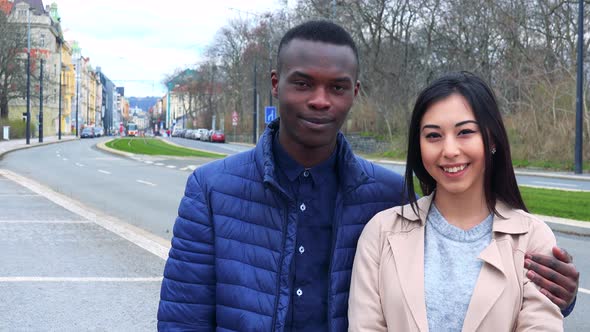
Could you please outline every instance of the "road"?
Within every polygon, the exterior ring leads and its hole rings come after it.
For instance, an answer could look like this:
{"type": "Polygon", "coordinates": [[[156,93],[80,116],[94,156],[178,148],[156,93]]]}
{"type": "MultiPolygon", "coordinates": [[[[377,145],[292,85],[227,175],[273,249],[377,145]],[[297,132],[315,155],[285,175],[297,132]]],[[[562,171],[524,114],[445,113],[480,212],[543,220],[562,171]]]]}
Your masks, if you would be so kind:
{"type": "MultiPolygon", "coordinates": [[[[195,158],[165,158],[143,157],[134,159],[107,154],[93,146],[102,139],[80,140],[19,151],[8,154],[0,162],[0,167],[24,176],[82,203],[167,240],[171,238],[171,232],[178,205],[187,178],[192,170],[208,160],[195,158]]],[[[141,308],[130,309],[130,302],[120,303],[111,310],[138,310],[143,312],[133,312],[137,317],[152,318],[148,323],[152,325],[158,298],[157,287],[151,279],[162,272],[163,260],[132,245],[126,245],[111,234],[83,222],[77,229],[36,228],[37,235],[44,240],[40,243],[50,247],[52,238],[67,238],[72,241],[76,238],[86,244],[78,255],[72,247],[65,246],[59,250],[51,249],[39,257],[43,250],[34,242],[27,242],[26,230],[20,230],[14,240],[25,244],[25,249],[19,255],[20,264],[8,265],[14,276],[30,274],[25,266],[36,266],[33,261],[41,259],[43,263],[53,267],[68,266],[62,271],[83,271],[73,275],[92,276],[98,263],[104,275],[126,277],[142,276],[149,280],[143,289],[142,283],[129,283],[128,287],[117,288],[111,285],[102,284],[101,295],[97,295],[87,288],[80,286],[69,288],[67,282],[45,294],[36,294],[39,298],[61,294],[56,301],[56,305],[64,305],[62,310],[74,310],[76,306],[67,303],[67,298],[88,297],[90,306],[108,303],[108,295],[125,294],[134,299],[133,294],[141,294],[141,308]],[[75,257],[63,260],[60,255],[65,255],[72,250],[75,257]],[[44,229],[54,233],[43,238],[44,229]],[[74,266],[74,262],[81,262],[79,266],[74,266]]],[[[580,292],[575,312],[566,320],[565,326],[571,331],[590,330],[590,291],[590,253],[587,249],[590,238],[561,234],[557,234],[559,244],[569,250],[575,257],[577,266],[581,273],[580,292]]],[[[25,285],[15,290],[0,282],[0,295],[15,300],[35,289],[34,285],[25,285]]],[[[197,147],[212,146],[222,153],[233,153],[250,148],[248,146],[194,142],[197,147]]],[[[15,252],[8,249],[14,242],[5,240],[0,243],[0,252],[5,248],[4,257],[15,252]]],[[[24,213],[31,200],[24,200],[20,203],[24,213]]],[[[103,308],[98,314],[109,315],[109,310],[103,308]]],[[[56,219],[76,219],[75,216],[62,216],[56,219]]],[[[97,317],[81,321],[91,324],[97,317]]],[[[20,218],[27,218],[21,211],[20,218]]],[[[83,317],[84,309],[78,315],[83,317]]],[[[118,300],[124,302],[119,295],[118,300]]]]}
{"type": "MultiPolygon", "coordinates": [[[[521,185],[544,188],[568,190],[577,190],[590,191],[590,177],[587,177],[587,181],[579,180],[575,180],[560,178],[550,178],[532,175],[517,175],[517,182],[521,185]]],[[[181,138],[169,138],[169,140],[177,144],[195,148],[208,150],[214,152],[228,154],[232,154],[250,149],[251,147],[247,145],[231,144],[218,144],[181,138]]],[[[383,161],[376,161],[376,163],[400,174],[405,174],[405,166],[383,161]]]]}

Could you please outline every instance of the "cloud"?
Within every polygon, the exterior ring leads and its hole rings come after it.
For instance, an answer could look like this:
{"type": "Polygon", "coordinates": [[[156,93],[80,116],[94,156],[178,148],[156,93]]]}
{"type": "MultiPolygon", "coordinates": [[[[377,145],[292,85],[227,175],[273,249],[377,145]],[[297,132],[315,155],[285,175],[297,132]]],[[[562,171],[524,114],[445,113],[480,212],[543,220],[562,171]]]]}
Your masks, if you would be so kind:
{"type": "Polygon", "coordinates": [[[93,67],[100,66],[102,71],[119,86],[124,86],[128,96],[164,95],[165,89],[161,82],[164,77],[178,68],[182,68],[198,63],[204,49],[211,44],[217,31],[232,18],[262,13],[278,9],[284,1],[276,0],[169,0],[165,1],[147,0],[102,0],[98,1],[56,0],[66,40],[78,40],[83,55],[90,57],[90,62],[93,67]]]}

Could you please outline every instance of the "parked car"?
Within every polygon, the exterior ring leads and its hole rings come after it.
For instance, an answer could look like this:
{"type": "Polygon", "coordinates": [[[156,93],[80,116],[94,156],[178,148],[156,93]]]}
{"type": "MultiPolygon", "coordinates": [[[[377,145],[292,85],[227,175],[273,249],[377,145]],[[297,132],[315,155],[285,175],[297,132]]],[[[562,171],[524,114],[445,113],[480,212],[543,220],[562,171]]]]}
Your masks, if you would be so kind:
{"type": "Polygon", "coordinates": [[[87,127],[83,129],[80,136],[82,138],[93,138],[95,137],[93,128],[89,127],[87,127]]]}
{"type": "Polygon", "coordinates": [[[183,131],[183,128],[181,127],[175,126],[172,132],[171,136],[174,137],[179,137],[181,132],[183,131]]]}
{"type": "Polygon", "coordinates": [[[185,133],[185,134],[184,138],[191,139],[195,139],[195,132],[197,132],[193,129],[188,129],[185,133]]]}
{"type": "Polygon", "coordinates": [[[96,127],[94,127],[94,133],[95,137],[100,137],[104,135],[104,131],[102,127],[98,126],[96,127]]]}
{"type": "Polygon", "coordinates": [[[204,141],[211,141],[211,137],[214,131],[213,130],[209,130],[203,134],[202,135],[201,140],[204,141]]]}
{"type": "Polygon", "coordinates": [[[202,140],[203,135],[207,133],[208,130],[204,128],[199,128],[198,130],[197,128],[195,135],[195,139],[200,140],[202,140]]]}
{"type": "Polygon", "coordinates": [[[212,142],[218,142],[225,143],[225,136],[223,132],[218,130],[212,133],[210,140],[212,142]]]}

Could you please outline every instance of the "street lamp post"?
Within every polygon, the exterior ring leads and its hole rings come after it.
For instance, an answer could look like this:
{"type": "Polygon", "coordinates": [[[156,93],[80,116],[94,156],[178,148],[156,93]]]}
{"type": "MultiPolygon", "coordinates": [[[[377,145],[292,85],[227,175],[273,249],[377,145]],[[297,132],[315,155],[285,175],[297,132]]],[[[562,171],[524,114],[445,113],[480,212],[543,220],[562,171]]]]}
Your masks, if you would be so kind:
{"type": "Polygon", "coordinates": [[[26,144],[29,145],[30,143],[31,132],[30,131],[30,115],[31,117],[30,110],[30,17],[31,7],[27,12],[27,72],[26,95],[26,110],[27,108],[26,115],[26,144]]]}
{"type": "Polygon", "coordinates": [[[59,86],[58,107],[58,140],[61,140],[62,128],[62,71],[63,73],[62,66],[62,46],[63,40],[62,42],[61,36],[58,40],[60,56],[59,61],[59,66],[60,70],[59,75],[59,86]]]}
{"type": "Polygon", "coordinates": [[[576,110],[576,123],[575,146],[575,165],[574,170],[576,174],[581,174],[583,170],[583,150],[582,146],[583,138],[583,132],[582,128],[583,118],[583,71],[584,33],[583,20],[584,4],[584,0],[579,0],[578,34],[577,65],[577,87],[576,110]]]}
{"type": "Polygon", "coordinates": [[[38,139],[39,143],[43,143],[43,67],[44,61],[41,57],[40,62],[40,81],[39,85],[40,89],[39,102],[39,115],[38,120],[39,122],[38,127],[39,135],[38,139]]]}
{"type": "Polygon", "coordinates": [[[76,122],[75,120],[76,126],[75,130],[77,138],[79,135],[79,86],[80,74],[79,76],[80,68],[80,57],[79,53],[77,58],[76,75],[76,122]]]}

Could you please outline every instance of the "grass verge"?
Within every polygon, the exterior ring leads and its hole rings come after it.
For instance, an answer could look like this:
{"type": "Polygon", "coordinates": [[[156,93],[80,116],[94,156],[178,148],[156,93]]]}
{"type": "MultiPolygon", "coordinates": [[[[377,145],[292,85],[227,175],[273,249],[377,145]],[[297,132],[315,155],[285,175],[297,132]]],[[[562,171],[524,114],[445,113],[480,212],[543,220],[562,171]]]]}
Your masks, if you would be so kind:
{"type": "MultiPolygon", "coordinates": [[[[530,213],[542,215],[576,220],[590,222],[590,192],[579,192],[548,189],[534,188],[524,186],[520,186],[519,188],[526,206],[530,213]]],[[[418,180],[414,177],[414,188],[416,193],[422,196],[422,192],[418,184],[418,180]]]]}
{"type": "Polygon", "coordinates": [[[120,138],[106,143],[107,147],[118,150],[136,154],[153,155],[177,156],[186,157],[224,158],[225,155],[185,148],[172,145],[158,139],[150,138],[120,138]]]}
{"type": "Polygon", "coordinates": [[[580,192],[546,189],[532,188],[522,186],[520,189],[524,202],[531,213],[585,221],[590,221],[590,192],[580,192]]]}

